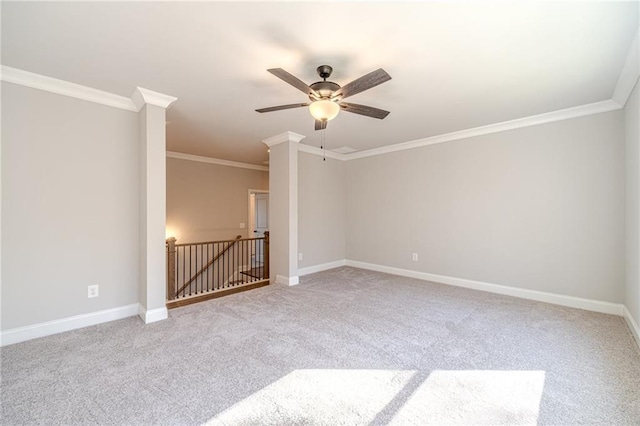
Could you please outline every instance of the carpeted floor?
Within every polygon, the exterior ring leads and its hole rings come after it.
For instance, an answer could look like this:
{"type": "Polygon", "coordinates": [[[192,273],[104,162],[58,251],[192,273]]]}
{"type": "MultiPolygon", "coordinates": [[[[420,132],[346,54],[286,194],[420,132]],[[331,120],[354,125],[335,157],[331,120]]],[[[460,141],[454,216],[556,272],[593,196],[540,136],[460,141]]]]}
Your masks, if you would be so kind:
{"type": "Polygon", "coordinates": [[[640,425],[640,352],[622,318],[345,267],[304,277],[297,287],[270,286],[170,311],[170,319],[145,326],[134,317],[2,348],[1,424],[115,424],[219,425],[256,424],[321,424],[330,425],[411,424],[571,424],[640,425]]]}

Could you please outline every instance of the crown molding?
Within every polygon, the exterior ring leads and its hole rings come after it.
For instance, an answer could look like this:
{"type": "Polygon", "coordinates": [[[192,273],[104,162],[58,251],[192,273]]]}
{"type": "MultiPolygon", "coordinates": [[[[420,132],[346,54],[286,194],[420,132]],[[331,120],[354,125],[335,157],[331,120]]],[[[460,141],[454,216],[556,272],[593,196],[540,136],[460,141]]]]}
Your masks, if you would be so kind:
{"type": "Polygon", "coordinates": [[[131,98],[129,98],[78,84],[42,75],[2,65],[0,71],[0,76],[1,80],[7,82],[62,95],[134,112],[139,112],[145,104],[151,104],[165,108],[169,108],[177,99],[177,98],[147,89],[137,87],[131,98]]]}
{"type": "Polygon", "coordinates": [[[613,94],[612,99],[624,107],[635,86],[640,76],[640,28],[631,44],[630,48],[627,54],[624,66],[620,74],[613,94]]]}
{"type": "Polygon", "coordinates": [[[622,109],[622,105],[612,100],[603,101],[532,116],[493,124],[439,135],[416,140],[348,154],[344,155],[344,160],[351,160],[416,148],[441,143],[463,139],[537,125],[575,118],[622,109]]]}
{"type": "Polygon", "coordinates": [[[316,147],[308,145],[302,144],[298,144],[298,150],[304,152],[314,155],[321,156],[341,161],[345,161],[345,155],[338,153],[326,150],[326,151],[316,147]]]}
{"type": "Polygon", "coordinates": [[[178,98],[171,96],[140,87],[136,87],[131,97],[132,102],[134,103],[138,112],[143,108],[145,104],[155,105],[166,109],[170,107],[178,98]]]}
{"type": "Polygon", "coordinates": [[[254,170],[261,171],[269,171],[269,168],[267,166],[263,166],[246,163],[232,161],[208,157],[182,153],[178,152],[167,151],[166,155],[168,158],[172,158],[205,163],[218,165],[232,167],[254,170]]]}
{"type": "MultiPolygon", "coordinates": [[[[640,75],[640,30],[632,43],[613,95],[613,99],[498,123],[372,149],[346,154],[341,154],[306,145],[300,144],[299,150],[315,155],[322,156],[342,161],[346,161],[436,144],[547,123],[617,110],[623,108],[640,75]]],[[[0,80],[7,82],[130,111],[137,112],[147,103],[168,109],[178,98],[139,87],[133,92],[132,99],[89,87],[2,65],[0,69],[0,80]]],[[[174,152],[169,157],[256,170],[267,171],[269,167],[174,152]]],[[[299,143],[306,136],[288,131],[261,141],[270,147],[288,141],[299,143]]]]}
{"type": "Polygon", "coordinates": [[[289,131],[287,131],[282,133],[263,140],[261,141],[269,147],[285,142],[289,142],[299,143],[306,136],[289,131]]]}
{"type": "Polygon", "coordinates": [[[133,101],[129,98],[81,85],[26,71],[2,65],[1,68],[1,80],[7,82],[79,99],[134,112],[138,111],[133,101]]]}

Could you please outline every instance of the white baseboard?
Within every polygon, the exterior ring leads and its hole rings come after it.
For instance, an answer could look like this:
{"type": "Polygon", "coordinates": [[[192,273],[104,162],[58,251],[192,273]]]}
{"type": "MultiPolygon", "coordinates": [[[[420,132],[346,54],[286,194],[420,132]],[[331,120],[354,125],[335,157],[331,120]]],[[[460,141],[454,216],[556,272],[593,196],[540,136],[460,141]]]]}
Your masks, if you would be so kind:
{"type": "Polygon", "coordinates": [[[138,316],[147,324],[163,320],[168,318],[168,311],[166,307],[159,308],[148,310],[143,306],[139,303],[138,312],[138,316]]]}
{"type": "Polygon", "coordinates": [[[281,284],[289,286],[291,286],[299,284],[299,277],[297,276],[288,277],[280,275],[276,275],[276,282],[277,284],[281,284]]]}
{"type": "Polygon", "coordinates": [[[138,315],[138,303],[130,305],[84,314],[69,317],[22,327],[11,329],[0,332],[0,346],[5,346],[37,338],[51,335],[89,326],[138,315]]]}
{"type": "Polygon", "coordinates": [[[545,292],[482,282],[427,273],[368,263],[350,260],[346,260],[346,265],[349,266],[429,281],[510,296],[581,309],[597,312],[622,316],[624,305],[614,303],[545,292]]]}
{"type": "Polygon", "coordinates": [[[631,313],[625,305],[623,314],[624,318],[632,333],[639,348],[640,348],[640,328],[638,324],[631,314],[631,313]]]}
{"type": "Polygon", "coordinates": [[[298,276],[303,276],[327,270],[336,268],[341,267],[346,265],[346,259],[335,261],[327,263],[316,265],[298,269],[298,276]]]}

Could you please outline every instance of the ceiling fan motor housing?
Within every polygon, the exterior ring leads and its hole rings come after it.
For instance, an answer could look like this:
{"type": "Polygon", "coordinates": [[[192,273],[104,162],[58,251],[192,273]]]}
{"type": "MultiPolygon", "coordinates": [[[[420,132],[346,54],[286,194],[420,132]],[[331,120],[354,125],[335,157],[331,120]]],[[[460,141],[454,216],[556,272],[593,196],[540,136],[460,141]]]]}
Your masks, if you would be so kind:
{"type": "MultiPolygon", "coordinates": [[[[341,86],[333,82],[327,81],[320,81],[310,85],[310,88],[319,93],[322,99],[329,98],[334,92],[338,90],[341,86]]],[[[312,97],[310,95],[310,100],[317,100],[312,97]]]]}

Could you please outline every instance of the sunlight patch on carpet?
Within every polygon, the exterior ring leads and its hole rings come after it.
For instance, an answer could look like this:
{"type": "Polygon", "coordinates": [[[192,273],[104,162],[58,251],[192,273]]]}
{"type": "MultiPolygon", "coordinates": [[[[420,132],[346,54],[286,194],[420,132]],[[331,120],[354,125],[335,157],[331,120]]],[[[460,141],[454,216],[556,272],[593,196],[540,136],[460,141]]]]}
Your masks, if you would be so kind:
{"type": "Polygon", "coordinates": [[[454,371],[436,370],[431,373],[425,382],[416,389],[404,405],[393,418],[390,424],[411,424],[420,423],[439,424],[451,424],[536,425],[545,379],[545,371],[498,371],[482,370],[454,371]]]}
{"type": "Polygon", "coordinates": [[[236,404],[209,421],[206,425],[230,424],[290,423],[302,422],[314,424],[323,420],[338,419],[362,424],[370,422],[376,415],[404,386],[416,371],[372,370],[319,370],[311,369],[294,371],[236,404]]]}
{"type": "Polygon", "coordinates": [[[294,371],[230,407],[209,420],[205,425],[240,424],[281,424],[285,423],[326,424],[342,423],[347,424],[467,424],[471,423],[512,424],[536,424],[545,376],[544,371],[452,371],[438,370],[431,372],[407,370],[362,370],[310,369],[294,371]]]}

